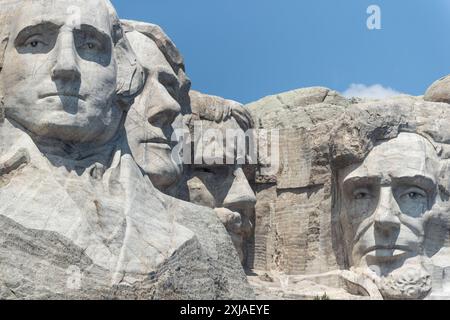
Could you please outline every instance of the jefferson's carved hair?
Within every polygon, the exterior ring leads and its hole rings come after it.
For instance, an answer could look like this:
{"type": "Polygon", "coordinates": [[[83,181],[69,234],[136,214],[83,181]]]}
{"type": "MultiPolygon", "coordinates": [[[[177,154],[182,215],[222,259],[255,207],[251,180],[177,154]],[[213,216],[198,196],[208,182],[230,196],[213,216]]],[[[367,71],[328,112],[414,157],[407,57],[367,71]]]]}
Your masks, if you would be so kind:
{"type": "Polygon", "coordinates": [[[166,59],[177,76],[180,83],[180,93],[178,98],[178,102],[180,105],[182,110],[182,114],[188,114],[191,112],[190,108],[189,93],[191,86],[191,80],[186,76],[184,60],[180,52],[168,35],[157,25],[149,23],[126,20],[121,20],[123,30],[127,33],[134,31],[138,32],[149,38],[154,42],[166,59]]]}

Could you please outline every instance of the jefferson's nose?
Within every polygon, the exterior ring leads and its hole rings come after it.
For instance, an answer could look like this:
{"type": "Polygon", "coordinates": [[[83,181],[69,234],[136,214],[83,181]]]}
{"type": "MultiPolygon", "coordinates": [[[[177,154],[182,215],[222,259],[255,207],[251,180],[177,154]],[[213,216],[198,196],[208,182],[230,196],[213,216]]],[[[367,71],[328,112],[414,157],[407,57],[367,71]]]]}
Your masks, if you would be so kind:
{"type": "Polygon", "coordinates": [[[250,208],[256,204],[256,198],[254,193],[250,186],[242,168],[237,168],[234,172],[234,180],[230,189],[225,199],[224,198],[223,206],[227,208],[233,207],[250,208]]]}
{"type": "Polygon", "coordinates": [[[57,79],[67,81],[72,81],[80,78],[81,75],[77,60],[77,54],[74,42],[74,38],[72,30],[61,30],[56,45],[56,51],[55,64],[52,70],[52,79],[55,80],[57,79]]]}
{"type": "Polygon", "coordinates": [[[154,90],[153,102],[149,103],[154,107],[149,108],[150,113],[148,116],[148,122],[152,125],[163,129],[168,126],[172,125],[175,119],[181,112],[181,108],[178,102],[168,93],[166,87],[158,90],[154,90]]]}
{"type": "Polygon", "coordinates": [[[375,229],[386,232],[394,232],[400,228],[401,223],[398,217],[400,210],[390,187],[382,187],[380,191],[380,197],[378,206],[375,213],[374,221],[375,225],[375,229]]]}

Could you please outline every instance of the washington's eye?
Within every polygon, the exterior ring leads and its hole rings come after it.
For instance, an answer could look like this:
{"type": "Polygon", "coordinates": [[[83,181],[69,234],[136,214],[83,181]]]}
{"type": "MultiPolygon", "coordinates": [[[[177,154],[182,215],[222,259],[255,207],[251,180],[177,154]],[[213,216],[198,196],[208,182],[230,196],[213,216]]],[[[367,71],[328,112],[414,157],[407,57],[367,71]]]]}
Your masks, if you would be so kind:
{"type": "Polygon", "coordinates": [[[103,47],[101,43],[96,39],[93,37],[85,35],[80,35],[76,38],[77,44],[77,48],[78,48],[84,51],[101,51],[103,47]]]}
{"type": "Polygon", "coordinates": [[[30,40],[32,41],[28,41],[25,43],[25,47],[38,48],[39,46],[43,46],[47,45],[43,42],[38,40],[30,40]]]}

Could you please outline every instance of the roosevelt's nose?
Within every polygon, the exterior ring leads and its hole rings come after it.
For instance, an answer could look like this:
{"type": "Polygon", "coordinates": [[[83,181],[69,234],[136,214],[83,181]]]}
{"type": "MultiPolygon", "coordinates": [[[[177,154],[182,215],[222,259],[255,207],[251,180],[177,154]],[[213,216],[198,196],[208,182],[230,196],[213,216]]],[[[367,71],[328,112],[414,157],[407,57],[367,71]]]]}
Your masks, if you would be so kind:
{"type": "Polygon", "coordinates": [[[223,206],[227,208],[234,208],[238,207],[244,209],[253,207],[256,203],[256,197],[252,189],[249,184],[247,179],[241,167],[235,169],[234,174],[234,179],[230,189],[225,199],[224,198],[223,206]]]}
{"type": "Polygon", "coordinates": [[[375,229],[380,231],[387,232],[393,232],[397,231],[400,227],[401,223],[398,216],[399,216],[400,210],[390,187],[382,187],[380,191],[380,197],[378,206],[374,215],[374,219],[375,229]]]}
{"type": "Polygon", "coordinates": [[[55,63],[51,71],[53,80],[73,81],[79,79],[81,75],[77,59],[77,54],[75,46],[73,32],[70,30],[61,30],[61,33],[59,34],[55,49],[56,51],[55,58],[55,63]]]}
{"type": "Polygon", "coordinates": [[[166,127],[170,126],[181,112],[181,108],[178,102],[168,93],[166,88],[161,88],[163,89],[153,90],[153,101],[150,108],[149,107],[148,122],[152,125],[163,129],[166,127]]]}

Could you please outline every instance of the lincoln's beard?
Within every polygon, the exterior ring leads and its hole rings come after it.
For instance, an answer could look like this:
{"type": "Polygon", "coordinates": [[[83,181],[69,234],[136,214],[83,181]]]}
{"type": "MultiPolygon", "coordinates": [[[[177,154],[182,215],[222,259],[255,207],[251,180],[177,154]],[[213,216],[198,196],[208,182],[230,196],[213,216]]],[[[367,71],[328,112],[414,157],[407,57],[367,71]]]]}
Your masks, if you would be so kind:
{"type": "Polygon", "coordinates": [[[425,267],[422,259],[418,258],[421,260],[414,264],[405,265],[395,270],[385,277],[381,277],[376,280],[376,284],[384,298],[388,300],[423,299],[429,294],[432,288],[431,276],[425,267]]]}

